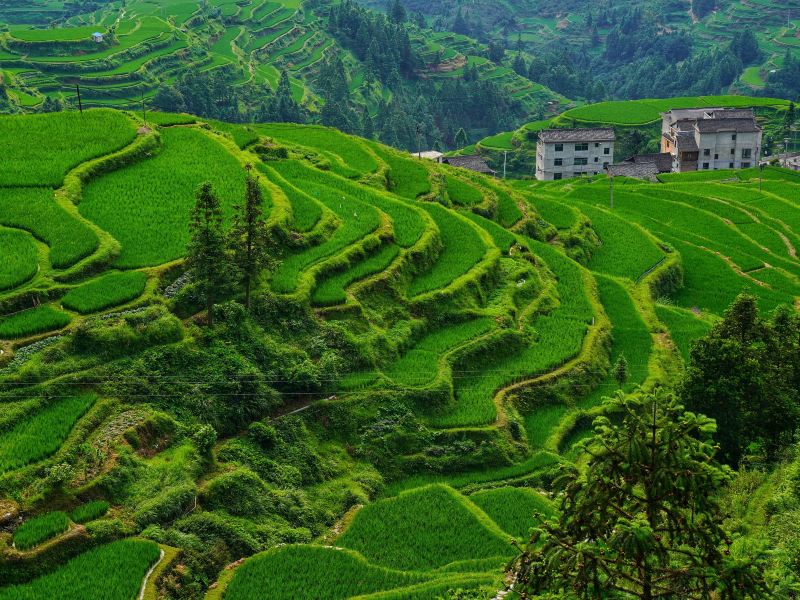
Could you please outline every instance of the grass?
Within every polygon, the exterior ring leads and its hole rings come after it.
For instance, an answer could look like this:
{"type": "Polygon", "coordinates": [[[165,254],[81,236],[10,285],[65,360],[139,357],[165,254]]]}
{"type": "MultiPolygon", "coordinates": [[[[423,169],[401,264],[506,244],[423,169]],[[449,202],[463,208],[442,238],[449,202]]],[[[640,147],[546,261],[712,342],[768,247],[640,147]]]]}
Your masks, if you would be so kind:
{"type": "Polygon", "coordinates": [[[378,212],[373,208],[349,197],[339,195],[329,188],[324,186],[306,183],[303,187],[310,195],[327,206],[341,219],[342,224],[325,243],[286,257],[272,275],[271,284],[274,291],[281,293],[288,293],[295,290],[301,273],[320,261],[338,253],[377,229],[380,223],[378,212]]]}
{"type": "Polygon", "coordinates": [[[294,600],[298,598],[311,598],[340,600],[428,581],[434,577],[430,574],[408,573],[369,564],[361,555],[352,551],[309,545],[288,545],[272,549],[248,559],[236,572],[224,594],[225,600],[256,600],[262,598],[277,600],[294,600]]]}
{"type": "Polygon", "coordinates": [[[89,281],[69,291],[62,299],[62,305],[66,308],[83,314],[87,314],[100,311],[110,307],[121,305],[138,298],[144,291],[147,281],[147,274],[136,271],[127,272],[111,273],[89,281]]]}
{"type": "Polygon", "coordinates": [[[28,415],[10,429],[0,435],[0,473],[21,467],[45,458],[56,452],[67,437],[73,426],[95,401],[95,395],[85,394],[55,401],[38,411],[28,415]]]}
{"type": "Polygon", "coordinates": [[[704,336],[711,328],[711,324],[689,311],[675,307],[656,305],[655,310],[659,319],[667,328],[673,341],[685,363],[688,364],[692,345],[696,340],[704,336]]]}
{"type": "Polygon", "coordinates": [[[18,286],[33,277],[38,269],[38,253],[36,245],[28,233],[16,230],[0,229],[0,291],[18,286]]]}
{"type": "Polygon", "coordinates": [[[389,167],[389,188],[393,193],[406,198],[415,199],[430,192],[431,188],[429,178],[429,174],[420,159],[408,158],[403,158],[392,152],[379,149],[377,145],[373,147],[380,157],[389,167]]]}
{"type": "Polygon", "coordinates": [[[408,291],[409,296],[413,296],[443,288],[467,272],[481,260],[487,251],[487,247],[471,224],[462,217],[457,216],[438,204],[426,204],[422,207],[430,214],[439,229],[444,248],[437,260],[430,269],[417,275],[410,284],[408,291]]]}
{"type": "Polygon", "coordinates": [[[492,330],[495,325],[492,319],[487,317],[462,322],[435,329],[424,337],[387,369],[386,374],[399,385],[408,386],[423,386],[434,380],[439,371],[438,364],[442,354],[492,330]]]}
{"type": "Polygon", "coordinates": [[[540,513],[546,517],[552,517],[556,512],[551,502],[540,494],[529,488],[502,487],[478,492],[469,496],[469,499],[477,505],[507,533],[516,538],[527,541],[529,529],[535,525],[534,513],[540,513]]]}
{"type": "Polygon", "coordinates": [[[65,327],[72,321],[68,314],[47,305],[43,305],[38,307],[30,309],[5,317],[0,317],[0,339],[11,339],[27,337],[39,333],[47,332],[65,327]]]}
{"type": "Polygon", "coordinates": [[[511,233],[493,221],[471,212],[465,212],[462,214],[487,231],[492,238],[495,245],[505,253],[507,253],[516,241],[516,237],[511,233]]]}
{"type": "Polygon", "coordinates": [[[510,556],[513,552],[503,532],[480,510],[453,489],[443,485],[433,485],[402,493],[398,496],[368,505],[358,511],[352,523],[335,544],[360,552],[372,563],[392,568],[411,570],[427,570],[443,566],[456,561],[499,556],[510,556]]]}
{"type": "Polygon", "coordinates": [[[71,519],[76,523],[85,523],[99,518],[105,515],[110,506],[108,502],[103,500],[96,500],[80,505],[71,512],[71,519]]]}
{"type": "Polygon", "coordinates": [[[54,511],[27,520],[15,530],[13,538],[14,546],[19,550],[28,550],[66,531],[69,527],[70,521],[66,513],[59,511],[54,511]]]}
{"type": "Polygon", "coordinates": [[[451,175],[445,175],[446,186],[448,196],[453,203],[462,206],[473,206],[483,202],[483,195],[480,190],[458,178],[451,175]]]}
{"type": "Polygon", "coordinates": [[[312,293],[312,302],[319,306],[330,306],[343,303],[347,300],[346,290],[349,285],[374,274],[382,272],[393,262],[400,252],[400,248],[395,244],[383,244],[377,251],[352,265],[345,270],[323,278],[314,289],[312,293]]]}
{"type": "Polygon", "coordinates": [[[415,244],[425,230],[426,224],[419,209],[412,205],[394,198],[389,195],[365,186],[357,185],[341,177],[308,167],[296,161],[289,160],[275,163],[274,167],[284,178],[293,183],[306,182],[319,187],[323,186],[328,188],[328,196],[334,198],[338,196],[342,198],[346,197],[377,209],[391,217],[394,241],[403,248],[408,248],[415,244]]]}
{"type": "Polygon", "coordinates": [[[130,143],[136,135],[136,125],[121,112],[106,109],[86,110],[83,114],[73,112],[64,112],[28,115],[0,116],[0,139],[4,140],[4,164],[0,174],[0,187],[13,186],[60,186],[67,171],[86,161],[116,151],[130,143]]]}
{"type": "Polygon", "coordinates": [[[325,151],[332,154],[341,160],[339,170],[349,174],[350,170],[359,174],[373,173],[378,168],[378,164],[374,157],[368,152],[362,142],[336,130],[320,126],[301,127],[291,124],[271,124],[255,126],[259,133],[282,140],[308,147],[325,151]]]}
{"type": "Polygon", "coordinates": [[[114,542],[92,549],[70,560],[52,571],[28,583],[0,588],[0,600],[35,600],[43,598],[64,598],[67,592],[71,598],[103,598],[103,600],[129,600],[137,595],[144,577],[151,565],[157,561],[160,555],[159,547],[154,542],[137,539],[129,539],[114,542]]]}
{"type": "Polygon", "coordinates": [[[121,268],[134,268],[158,265],[183,257],[188,243],[190,214],[195,202],[195,193],[201,183],[209,181],[220,199],[226,219],[230,217],[233,205],[241,202],[244,196],[244,170],[235,158],[217,142],[198,130],[191,128],[177,128],[162,131],[162,151],[150,158],[98,178],[87,185],[79,208],[82,215],[112,234],[123,246],[115,264],[121,268]]]}
{"type": "Polygon", "coordinates": [[[308,232],[318,223],[322,215],[322,209],[320,203],[315,200],[299,189],[282,178],[276,176],[275,172],[262,164],[258,164],[258,168],[280,187],[287,197],[292,208],[293,221],[294,229],[300,232],[308,232]]]}
{"type": "Polygon", "coordinates": [[[37,238],[49,246],[49,260],[52,266],[58,269],[67,268],[93,253],[99,247],[99,239],[91,228],[57,203],[51,189],[37,187],[33,188],[0,188],[0,224],[29,231],[37,238]]]}

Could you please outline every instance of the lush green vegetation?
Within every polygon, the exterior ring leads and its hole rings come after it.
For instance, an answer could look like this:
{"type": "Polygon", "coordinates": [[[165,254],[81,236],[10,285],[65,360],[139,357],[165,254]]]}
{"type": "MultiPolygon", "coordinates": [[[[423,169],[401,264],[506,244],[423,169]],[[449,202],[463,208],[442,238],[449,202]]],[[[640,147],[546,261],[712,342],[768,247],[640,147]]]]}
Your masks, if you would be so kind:
{"type": "Polygon", "coordinates": [[[19,231],[0,229],[0,290],[15,287],[30,279],[38,271],[38,253],[36,245],[28,234],[19,231]]]}
{"type": "Polygon", "coordinates": [[[13,540],[15,548],[22,550],[28,550],[64,532],[69,528],[70,522],[66,513],[58,511],[53,511],[27,520],[15,530],[13,540]]]}
{"type": "Polygon", "coordinates": [[[70,514],[70,519],[76,523],[85,523],[99,518],[105,515],[110,506],[108,502],[104,500],[95,500],[81,505],[74,509],[70,514]]]}
{"type": "Polygon", "coordinates": [[[62,298],[62,305],[66,308],[84,314],[92,313],[128,302],[137,298],[143,293],[147,282],[147,274],[137,271],[113,273],[94,279],[71,290],[62,298]]]}
{"type": "Polygon", "coordinates": [[[52,572],[35,579],[29,583],[0,588],[0,597],[4,600],[30,600],[46,597],[61,597],[68,590],[71,596],[105,598],[109,600],[128,600],[136,595],[149,568],[159,557],[160,552],[158,546],[152,542],[144,540],[122,540],[90,550],[69,561],[52,572]]]}
{"type": "Polygon", "coordinates": [[[0,187],[17,186],[48,186],[57,187],[61,184],[66,173],[83,162],[112,152],[121,148],[133,141],[136,129],[133,123],[121,113],[111,110],[96,110],[81,114],[73,112],[50,115],[28,115],[20,117],[0,116],[0,138],[6,140],[4,167],[0,179],[0,187]]]}
{"type": "Polygon", "coordinates": [[[531,489],[511,487],[503,487],[482,491],[468,497],[489,516],[506,532],[519,539],[527,539],[530,529],[534,522],[534,515],[538,513],[547,518],[554,516],[555,512],[553,505],[550,501],[531,489]]]}
{"type": "Polygon", "coordinates": [[[163,147],[159,153],[127,168],[112,172],[90,182],[79,207],[81,214],[112,234],[123,246],[115,264],[127,268],[157,265],[183,256],[186,248],[190,210],[196,189],[205,180],[211,181],[217,188],[228,216],[244,192],[244,171],[236,160],[220,143],[196,129],[178,128],[162,131],[161,138],[163,147]],[[192,147],[191,155],[187,156],[185,150],[192,147]]]}
{"type": "Polygon", "coordinates": [[[95,400],[95,396],[88,394],[53,401],[48,405],[33,413],[0,435],[0,471],[4,472],[46,458],[58,449],[77,421],[89,408],[95,400]]]}
{"type": "Polygon", "coordinates": [[[27,337],[34,334],[41,333],[63,328],[71,322],[70,316],[62,311],[55,309],[50,306],[45,305],[35,308],[29,309],[4,317],[0,317],[0,339],[7,339],[27,337]]]}

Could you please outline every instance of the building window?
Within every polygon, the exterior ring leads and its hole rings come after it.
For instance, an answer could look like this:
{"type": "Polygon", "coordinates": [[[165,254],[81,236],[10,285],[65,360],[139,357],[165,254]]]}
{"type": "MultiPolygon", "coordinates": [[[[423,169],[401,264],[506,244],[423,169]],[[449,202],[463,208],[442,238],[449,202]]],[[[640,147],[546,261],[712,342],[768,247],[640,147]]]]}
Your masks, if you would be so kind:
{"type": "Polygon", "coordinates": [[[747,148],[749,149],[743,149],[742,152],[742,158],[745,159],[750,159],[752,155],[752,149],[747,148]]]}
{"type": "Polygon", "coordinates": [[[555,158],[554,161],[554,166],[562,166],[563,164],[563,158],[555,158]]]}
{"type": "Polygon", "coordinates": [[[574,148],[576,152],[584,151],[588,151],[588,143],[576,143],[574,148]]]}
{"type": "Polygon", "coordinates": [[[563,150],[563,144],[555,144],[555,151],[558,152],[562,152],[563,150]]]}
{"type": "Polygon", "coordinates": [[[710,163],[706,162],[704,163],[703,164],[703,169],[708,170],[710,165],[708,164],[710,163]]]}
{"type": "Polygon", "coordinates": [[[603,167],[606,171],[608,169],[609,165],[608,161],[603,163],[603,167]]]}
{"type": "Polygon", "coordinates": [[[735,149],[731,149],[730,152],[731,155],[735,155],[735,149]]]}
{"type": "Polygon", "coordinates": [[[595,163],[599,162],[599,157],[594,157],[594,161],[595,163]]]}
{"type": "Polygon", "coordinates": [[[609,155],[610,153],[610,148],[606,147],[605,149],[604,147],[604,155],[609,155]]]}
{"type": "Polygon", "coordinates": [[[562,173],[554,173],[554,180],[561,180],[562,178],[562,173]]]}
{"type": "Polygon", "coordinates": [[[587,165],[589,160],[585,157],[576,157],[574,160],[574,165],[579,166],[587,165]]]}
{"type": "Polygon", "coordinates": [[[737,140],[737,134],[733,133],[735,134],[732,134],[732,140],[735,141],[737,140]]]}
{"type": "Polygon", "coordinates": [[[715,160],[718,160],[719,159],[719,155],[717,154],[715,154],[714,157],[715,160]]]}
{"type": "Polygon", "coordinates": [[[742,168],[744,169],[752,167],[750,162],[743,162],[741,165],[742,168]]]}
{"type": "Polygon", "coordinates": [[[578,177],[582,176],[582,173],[578,171],[576,171],[573,173],[574,177],[578,177]]]}
{"type": "Polygon", "coordinates": [[[709,157],[710,155],[710,149],[705,149],[703,150],[703,154],[705,157],[709,157]]]}
{"type": "Polygon", "coordinates": [[[729,164],[729,168],[732,169],[734,168],[734,162],[730,162],[729,164]]]}
{"type": "Polygon", "coordinates": [[[597,148],[601,145],[599,143],[595,143],[595,148],[597,148]]]}

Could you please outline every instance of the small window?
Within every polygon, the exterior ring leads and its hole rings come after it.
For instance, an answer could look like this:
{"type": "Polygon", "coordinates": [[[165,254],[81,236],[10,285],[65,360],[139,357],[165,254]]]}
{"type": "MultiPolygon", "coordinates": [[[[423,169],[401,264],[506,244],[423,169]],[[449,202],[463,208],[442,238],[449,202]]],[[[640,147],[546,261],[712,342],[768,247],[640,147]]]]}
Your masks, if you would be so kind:
{"type": "Polygon", "coordinates": [[[735,141],[737,140],[737,134],[733,133],[735,134],[732,134],[732,140],[735,141]]]}
{"type": "Polygon", "coordinates": [[[562,166],[563,164],[563,158],[555,158],[554,161],[554,166],[562,166]]]}
{"type": "Polygon", "coordinates": [[[604,162],[603,164],[603,168],[606,169],[609,167],[609,162],[604,162]]]}
{"type": "Polygon", "coordinates": [[[741,165],[742,168],[745,169],[752,167],[750,162],[743,162],[741,165]]]}
{"type": "Polygon", "coordinates": [[[588,151],[588,143],[576,143],[574,148],[576,152],[587,151],[588,151]]]}
{"type": "Polygon", "coordinates": [[[595,148],[601,147],[600,146],[600,144],[599,143],[595,143],[595,148]]]}
{"type": "Polygon", "coordinates": [[[735,149],[731,149],[730,152],[731,155],[735,155],[735,149]]]}
{"type": "Polygon", "coordinates": [[[703,169],[708,170],[710,165],[708,164],[710,163],[706,162],[704,163],[703,164],[703,169]]]}
{"type": "Polygon", "coordinates": [[[554,180],[561,180],[562,178],[562,173],[554,173],[554,180]]]}
{"type": "Polygon", "coordinates": [[[734,168],[734,162],[730,162],[729,164],[729,168],[732,169],[734,168]]]}
{"type": "Polygon", "coordinates": [[[555,151],[558,152],[562,152],[563,150],[563,144],[555,144],[555,151]]]}
{"type": "Polygon", "coordinates": [[[604,149],[604,155],[609,155],[610,153],[610,149],[611,148],[607,147],[605,148],[604,149]]]}
{"type": "Polygon", "coordinates": [[[718,160],[719,159],[719,155],[717,154],[715,154],[714,157],[715,160],[718,160]]]}
{"type": "Polygon", "coordinates": [[[752,156],[752,149],[748,148],[742,150],[742,158],[745,159],[750,159],[752,156]]]}
{"type": "Polygon", "coordinates": [[[585,157],[576,157],[574,160],[574,165],[579,166],[587,165],[589,160],[585,157]]]}
{"type": "Polygon", "coordinates": [[[596,163],[599,162],[599,157],[595,156],[594,158],[594,162],[596,163]]]}
{"type": "Polygon", "coordinates": [[[705,157],[709,157],[711,152],[710,149],[704,149],[703,154],[705,157]]]}

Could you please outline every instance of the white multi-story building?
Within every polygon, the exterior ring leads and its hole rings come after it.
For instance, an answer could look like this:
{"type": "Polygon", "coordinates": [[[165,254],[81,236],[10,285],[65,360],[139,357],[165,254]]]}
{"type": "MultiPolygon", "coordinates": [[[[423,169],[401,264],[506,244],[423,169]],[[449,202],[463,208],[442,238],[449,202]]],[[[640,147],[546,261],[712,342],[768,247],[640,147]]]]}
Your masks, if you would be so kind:
{"type": "Polygon", "coordinates": [[[614,162],[614,150],[615,134],[612,128],[587,128],[583,129],[559,129],[543,130],[538,133],[536,164],[536,178],[540,180],[557,180],[588,175],[595,175],[603,173],[605,169],[614,162]]]}
{"type": "Polygon", "coordinates": [[[753,109],[703,108],[705,109],[676,109],[662,114],[662,133],[661,144],[662,152],[672,154],[672,171],[677,172],[704,170],[731,169],[747,168],[758,165],[762,139],[762,128],[757,124],[753,109]]]}

